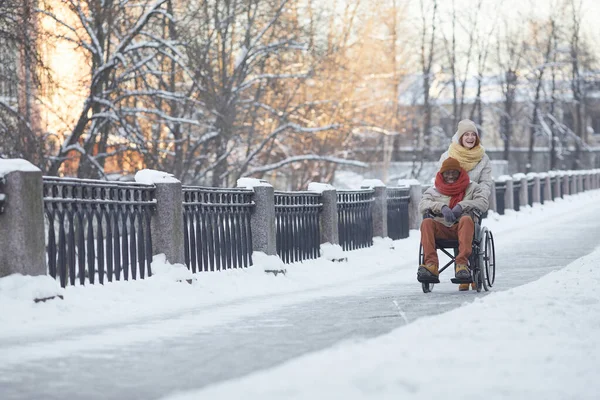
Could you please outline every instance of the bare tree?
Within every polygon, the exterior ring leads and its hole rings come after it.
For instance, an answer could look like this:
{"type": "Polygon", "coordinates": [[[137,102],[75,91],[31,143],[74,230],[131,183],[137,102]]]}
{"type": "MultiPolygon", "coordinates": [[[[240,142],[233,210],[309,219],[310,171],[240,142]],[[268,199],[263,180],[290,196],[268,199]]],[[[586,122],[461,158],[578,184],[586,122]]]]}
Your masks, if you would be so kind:
{"type": "Polygon", "coordinates": [[[509,160],[511,146],[511,142],[514,128],[513,124],[517,111],[517,101],[519,78],[519,72],[523,58],[524,50],[524,43],[522,39],[522,32],[519,30],[512,31],[508,29],[508,24],[505,20],[505,34],[499,34],[496,49],[496,63],[499,73],[499,81],[502,93],[502,105],[500,121],[501,136],[504,142],[504,146],[503,159],[509,160]]]}
{"type": "Polygon", "coordinates": [[[6,0],[0,3],[0,157],[17,157],[26,159],[38,166],[43,166],[44,158],[44,139],[38,123],[38,109],[34,106],[42,77],[46,75],[46,70],[41,60],[37,45],[38,36],[36,32],[36,24],[37,16],[31,0],[6,0]]]}

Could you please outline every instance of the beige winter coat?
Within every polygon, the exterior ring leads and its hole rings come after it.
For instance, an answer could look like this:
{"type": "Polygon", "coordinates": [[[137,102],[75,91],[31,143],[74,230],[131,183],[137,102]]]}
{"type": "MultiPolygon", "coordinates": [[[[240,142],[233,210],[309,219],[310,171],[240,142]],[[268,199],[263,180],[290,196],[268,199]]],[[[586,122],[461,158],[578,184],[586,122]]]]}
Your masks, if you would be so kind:
{"type": "MultiPolygon", "coordinates": [[[[484,154],[482,158],[476,166],[470,171],[467,171],[471,181],[479,184],[486,193],[486,198],[490,199],[490,196],[493,186],[492,170],[491,166],[491,162],[487,154],[484,154]]],[[[439,162],[438,171],[443,161],[448,158],[448,150],[441,155],[439,162]]]]}
{"type": "MultiPolygon", "coordinates": [[[[454,224],[446,222],[443,216],[441,216],[441,208],[445,205],[449,205],[451,197],[441,194],[434,186],[429,188],[425,191],[419,204],[419,212],[423,214],[430,209],[435,216],[433,219],[449,227],[454,224]]],[[[467,188],[463,200],[458,203],[463,208],[463,215],[468,214],[475,209],[482,213],[486,211],[489,205],[488,198],[482,186],[472,181],[467,188]]]]}

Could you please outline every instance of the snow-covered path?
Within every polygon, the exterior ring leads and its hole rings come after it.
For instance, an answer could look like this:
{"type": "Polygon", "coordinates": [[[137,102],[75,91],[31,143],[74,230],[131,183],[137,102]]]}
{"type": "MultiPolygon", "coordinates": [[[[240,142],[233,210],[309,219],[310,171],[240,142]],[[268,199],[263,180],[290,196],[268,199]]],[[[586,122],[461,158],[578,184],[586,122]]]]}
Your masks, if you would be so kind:
{"type": "MultiPolygon", "coordinates": [[[[82,398],[86,399],[159,398],[177,391],[195,389],[272,367],[307,353],[327,348],[341,341],[382,335],[412,322],[421,317],[450,311],[487,294],[461,293],[450,282],[437,285],[432,293],[424,295],[415,279],[418,236],[415,231],[410,239],[397,242],[391,257],[395,265],[341,284],[243,298],[205,307],[187,308],[183,314],[160,314],[128,324],[117,323],[107,327],[84,327],[60,334],[12,336],[4,335],[0,347],[0,399],[44,398],[49,399],[82,398]]],[[[596,192],[575,196],[539,209],[528,210],[485,222],[495,233],[498,270],[495,293],[533,281],[591,252],[600,244],[600,225],[597,217],[600,213],[600,193],[596,192]]],[[[456,345],[465,345],[461,338],[456,345]]]]}

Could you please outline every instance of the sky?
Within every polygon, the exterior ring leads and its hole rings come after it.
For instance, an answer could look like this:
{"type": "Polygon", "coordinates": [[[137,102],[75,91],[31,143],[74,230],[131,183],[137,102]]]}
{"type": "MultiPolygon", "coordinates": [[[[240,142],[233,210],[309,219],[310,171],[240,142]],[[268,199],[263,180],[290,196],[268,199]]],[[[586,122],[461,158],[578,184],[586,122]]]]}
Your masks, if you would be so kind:
{"type": "MultiPolygon", "coordinates": [[[[596,376],[600,353],[600,269],[600,247],[591,253],[529,284],[479,298],[447,313],[412,321],[388,334],[371,339],[353,338],[323,350],[301,356],[278,366],[197,390],[169,393],[164,400],[260,398],[264,400],[333,398],[356,399],[454,398],[459,399],[481,398],[542,399],[595,399],[600,387],[596,376]]],[[[158,255],[152,265],[155,275],[145,280],[60,289],[52,278],[12,276],[0,279],[0,372],[0,394],[3,383],[14,382],[13,371],[20,371],[30,363],[56,365],[52,360],[113,348],[132,349],[134,345],[187,337],[201,330],[218,332],[221,325],[309,301],[351,294],[370,286],[388,285],[392,282],[414,282],[415,290],[420,290],[414,276],[419,233],[411,230],[409,238],[397,241],[378,238],[372,248],[340,253],[339,248],[325,245],[321,259],[285,266],[277,257],[256,253],[254,266],[247,269],[192,275],[183,265],[172,265],[158,255]],[[60,293],[65,299],[33,304],[32,297],[60,293]],[[228,314],[210,307],[229,302],[236,305],[228,314]],[[264,269],[287,268],[287,275],[264,274],[264,269]],[[348,258],[347,263],[331,262],[341,254],[348,258]],[[195,318],[185,317],[193,309],[195,318]],[[192,284],[184,283],[185,279],[193,279],[192,284]]],[[[534,236],[536,225],[544,222],[557,232],[567,217],[582,210],[600,210],[600,189],[524,208],[518,213],[509,211],[503,216],[492,213],[485,223],[504,244],[502,251],[510,251],[512,233],[534,236]]],[[[531,252],[545,252],[543,243],[531,252]]],[[[449,289],[440,284],[441,293],[449,289]]]]}

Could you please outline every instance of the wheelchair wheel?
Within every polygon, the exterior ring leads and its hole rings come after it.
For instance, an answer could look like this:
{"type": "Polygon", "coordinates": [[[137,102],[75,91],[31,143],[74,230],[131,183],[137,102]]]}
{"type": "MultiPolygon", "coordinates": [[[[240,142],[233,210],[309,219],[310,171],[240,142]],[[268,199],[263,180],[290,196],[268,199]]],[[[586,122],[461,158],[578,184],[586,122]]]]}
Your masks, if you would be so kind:
{"type": "Polygon", "coordinates": [[[495,270],[496,266],[495,259],[495,247],[492,232],[486,228],[483,237],[483,255],[484,263],[483,267],[485,270],[485,275],[487,286],[491,288],[495,282],[495,270]]]}
{"type": "MultiPolygon", "coordinates": [[[[434,286],[434,283],[425,283],[421,282],[422,285],[422,289],[424,293],[428,293],[432,291],[434,286]]],[[[419,253],[419,265],[423,264],[424,262],[424,252],[422,244],[420,244],[419,253]]]]}

